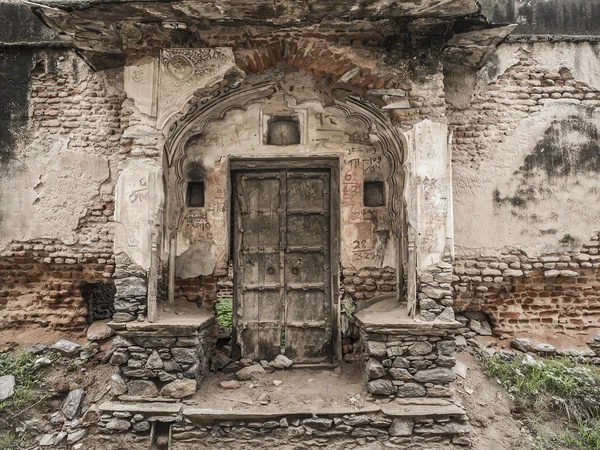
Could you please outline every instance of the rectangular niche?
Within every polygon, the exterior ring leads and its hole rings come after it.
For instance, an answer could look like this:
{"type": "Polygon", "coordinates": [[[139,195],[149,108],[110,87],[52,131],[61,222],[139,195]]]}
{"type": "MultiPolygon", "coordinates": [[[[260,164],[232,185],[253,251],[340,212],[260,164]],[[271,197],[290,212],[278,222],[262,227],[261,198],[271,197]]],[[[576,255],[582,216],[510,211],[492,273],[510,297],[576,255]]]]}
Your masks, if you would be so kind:
{"type": "Polygon", "coordinates": [[[308,140],[307,118],[308,114],[306,109],[295,109],[289,113],[266,113],[261,110],[260,117],[260,140],[262,145],[277,146],[300,145],[306,145],[308,140]]]}
{"type": "Polygon", "coordinates": [[[205,189],[204,182],[188,182],[187,188],[186,203],[188,207],[205,207],[205,189]]]}
{"type": "Polygon", "coordinates": [[[381,207],[385,206],[385,185],[383,181],[364,181],[364,199],[363,203],[365,207],[381,207]]]}

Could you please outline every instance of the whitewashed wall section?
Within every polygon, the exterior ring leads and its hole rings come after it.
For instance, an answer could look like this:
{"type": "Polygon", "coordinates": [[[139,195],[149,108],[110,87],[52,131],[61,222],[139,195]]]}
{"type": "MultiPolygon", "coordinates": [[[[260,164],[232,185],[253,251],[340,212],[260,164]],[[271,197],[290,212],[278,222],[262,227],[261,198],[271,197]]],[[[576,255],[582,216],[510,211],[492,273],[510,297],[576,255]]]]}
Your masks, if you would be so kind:
{"type": "Polygon", "coordinates": [[[448,129],[447,124],[426,120],[414,126],[405,136],[408,145],[407,166],[408,178],[405,196],[408,207],[408,218],[409,224],[416,232],[417,270],[439,262],[448,243],[452,246],[453,235],[452,212],[452,192],[451,151],[448,139],[448,129]]]}
{"type": "Polygon", "coordinates": [[[137,264],[146,270],[150,267],[152,235],[160,223],[164,201],[162,177],[162,167],[153,160],[146,159],[129,161],[121,168],[116,187],[115,204],[115,254],[124,253],[137,264]]]}

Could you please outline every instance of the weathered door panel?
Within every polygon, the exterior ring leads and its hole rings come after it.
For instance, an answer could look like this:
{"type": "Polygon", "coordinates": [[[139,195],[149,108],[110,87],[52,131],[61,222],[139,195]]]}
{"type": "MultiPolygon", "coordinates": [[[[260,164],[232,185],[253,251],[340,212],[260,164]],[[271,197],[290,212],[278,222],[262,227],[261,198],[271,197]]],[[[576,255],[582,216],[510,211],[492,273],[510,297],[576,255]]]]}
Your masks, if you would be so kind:
{"type": "Polygon", "coordinates": [[[331,362],[331,310],[330,229],[329,193],[330,177],[327,171],[289,171],[238,172],[234,178],[235,200],[237,311],[238,340],[244,356],[253,359],[273,359],[280,351],[280,346],[285,345],[285,354],[297,363],[331,362]]]}
{"type": "Polygon", "coordinates": [[[285,267],[286,297],[286,354],[297,363],[312,363],[329,362],[331,357],[331,300],[329,262],[329,172],[322,172],[288,172],[286,185],[287,201],[286,227],[287,231],[285,267]]]}
{"type": "Polygon", "coordinates": [[[237,235],[237,290],[238,294],[236,314],[239,339],[243,355],[252,359],[273,359],[280,351],[279,341],[283,329],[284,309],[281,268],[282,264],[282,251],[280,247],[280,226],[282,210],[282,197],[280,193],[281,175],[277,172],[237,174],[235,180],[236,196],[236,212],[235,223],[237,235]]]}

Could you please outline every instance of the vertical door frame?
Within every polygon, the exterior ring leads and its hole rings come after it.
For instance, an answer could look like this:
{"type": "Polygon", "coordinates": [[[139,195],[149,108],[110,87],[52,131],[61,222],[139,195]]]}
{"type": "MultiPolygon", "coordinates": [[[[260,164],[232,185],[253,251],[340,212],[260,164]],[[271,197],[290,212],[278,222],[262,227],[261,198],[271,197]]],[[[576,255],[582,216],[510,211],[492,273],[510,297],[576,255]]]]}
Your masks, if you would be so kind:
{"type": "MultiPolygon", "coordinates": [[[[229,163],[229,192],[230,204],[228,221],[230,225],[235,218],[234,202],[236,197],[234,178],[235,172],[242,171],[281,170],[330,170],[330,241],[330,270],[331,293],[330,297],[331,349],[331,358],[334,365],[339,365],[343,357],[341,341],[341,329],[340,260],[341,207],[340,198],[340,170],[341,160],[339,156],[326,157],[250,158],[230,158],[229,163]]],[[[236,244],[229,247],[232,253],[230,257],[234,262],[233,279],[233,326],[232,335],[234,347],[240,348],[236,341],[237,337],[237,315],[238,299],[237,276],[238,268],[236,244]]],[[[236,242],[236,229],[229,226],[229,242],[236,242]]]]}

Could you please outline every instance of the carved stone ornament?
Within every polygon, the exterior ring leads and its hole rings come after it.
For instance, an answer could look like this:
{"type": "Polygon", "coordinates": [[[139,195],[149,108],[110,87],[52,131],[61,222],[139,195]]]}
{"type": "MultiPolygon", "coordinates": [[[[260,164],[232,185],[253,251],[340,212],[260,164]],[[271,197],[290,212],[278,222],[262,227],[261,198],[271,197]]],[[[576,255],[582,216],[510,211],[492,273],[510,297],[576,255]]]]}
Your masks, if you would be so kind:
{"type": "Polygon", "coordinates": [[[181,49],[162,49],[160,59],[157,125],[159,129],[163,127],[170,117],[181,110],[197,89],[214,84],[222,79],[227,72],[236,65],[232,48],[218,47],[216,48],[181,49]]]}

